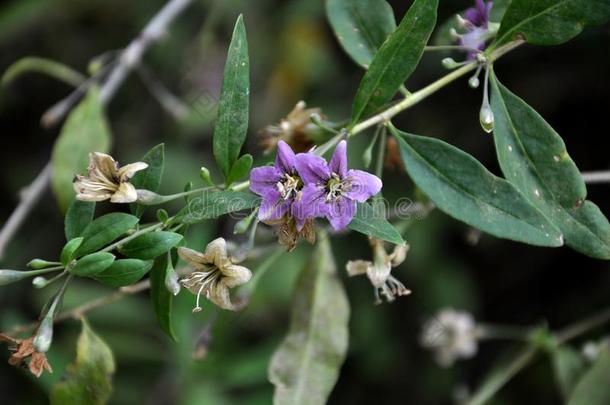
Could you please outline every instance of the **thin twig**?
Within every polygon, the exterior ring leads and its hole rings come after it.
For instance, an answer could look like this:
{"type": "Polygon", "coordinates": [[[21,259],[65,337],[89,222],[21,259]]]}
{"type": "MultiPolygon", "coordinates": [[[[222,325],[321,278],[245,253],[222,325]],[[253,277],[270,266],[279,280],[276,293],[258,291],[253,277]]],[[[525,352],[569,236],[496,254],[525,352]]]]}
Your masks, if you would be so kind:
{"type": "Polygon", "coordinates": [[[40,198],[47,187],[49,183],[51,171],[50,163],[47,163],[35,179],[22,193],[18,206],[12,213],[0,231],[0,260],[3,259],[7,245],[18,230],[30,211],[40,198]]]}
{"type": "Polygon", "coordinates": [[[585,183],[590,184],[606,183],[610,183],[610,171],[601,171],[597,172],[583,172],[582,177],[585,183]]]}
{"type": "MultiPolygon", "coordinates": [[[[100,96],[103,103],[107,105],[132,70],[138,66],[144,53],[153,43],[162,38],[171,22],[187,7],[191,4],[194,0],[170,0],[151,20],[136,39],[132,41],[121,55],[118,62],[109,75],[108,79],[102,87],[100,96]]],[[[0,261],[8,244],[20,228],[23,222],[38,201],[50,182],[51,174],[50,162],[48,162],[31,185],[27,189],[27,193],[22,197],[20,202],[0,231],[0,261]]],[[[64,114],[68,113],[69,109],[65,109],[64,114]]]]}

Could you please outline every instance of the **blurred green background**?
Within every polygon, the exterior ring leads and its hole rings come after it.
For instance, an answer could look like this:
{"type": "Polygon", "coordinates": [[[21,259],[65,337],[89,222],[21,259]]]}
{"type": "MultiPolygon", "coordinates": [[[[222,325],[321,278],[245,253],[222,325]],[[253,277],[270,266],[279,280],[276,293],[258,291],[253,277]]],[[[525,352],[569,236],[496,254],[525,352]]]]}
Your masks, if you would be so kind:
{"type": "MultiPolygon", "coordinates": [[[[444,370],[417,344],[422,322],[443,305],[472,311],[480,321],[530,326],[545,321],[556,329],[608,305],[610,295],[610,266],[564,248],[551,250],[531,247],[482,235],[476,243],[468,243],[469,228],[435,211],[427,219],[414,222],[405,235],[412,248],[405,263],[393,272],[413,293],[390,304],[373,306],[373,290],[365,278],[347,279],[343,266],[348,259],[369,259],[367,240],[357,233],[333,238],[336,261],[352,305],[349,352],[330,404],[449,404],[457,387],[475,388],[507,343],[485,343],[476,358],[444,370]]],[[[114,137],[113,155],[122,162],[132,162],[157,143],[166,142],[166,172],[161,192],[179,192],[187,181],[198,182],[199,167],[214,169],[210,143],[226,50],[236,16],[243,12],[248,32],[252,76],[250,128],[247,151],[261,157],[256,131],[286,115],[299,99],[320,107],[333,121],[347,118],[362,71],[341,51],[326,22],[322,0],[199,0],[172,25],[165,40],[151,48],[144,59],[146,68],[185,103],[190,113],[178,120],[162,108],[135,74],[125,83],[107,110],[114,137]]],[[[270,356],[287,331],[293,281],[312,249],[303,243],[296,251],[281,256],[258,285],[251,304],[243,313],[220,312],[212,327],[208,355],[201,361],[192,360],[193,345],[216,311],[208,303],[200,314],[190,314],[195,297],[183,290],[173,306],[179,343],[173,343],[158,329],[146,292],[90,313],[91,326],[113,349],[117,364],[112,404],[269,404],[273,389],[265,375],[270,356]]],[[[495,68],[500,79],[544,116],[563,137],[574,160],[582,171],[610,169],[607,117],[610,110],[610,26],[591,29],[565,45],[548,48],[525,46],[501,60],[495,68]]],[[[115,0],[11,0],[0,5],[0,72],[25,55],[52,58],[85,73],[90,60],[106,51],[119,49],[133,39],[164,2],[158,0],[130,2],[115,0]]],[[[1,176],[0,218],[7,218],[15,205],[20,188],[29,183],[48,159],[58,128],[44,129],[39,124],[41,113],[72,90],[67,85],[33,73],[0,90],[1,176]]],[[[497,174],[492,138],[481,130],[477,121],[482,92],[469,89],[466,79],[452,85],[400,116],[395,125],[409,132],[443,138],[475,155],[497,174]]],[[[49,355],[54,372],[38,379],[5,363],[9,350],[0,347],[0,394],[3,403],[28,404],[46,403],[47,390],[62,377],[66,365],[74,358],[79,322],[67,321],[56,328],[56,338],[49,355]]],[[[1,268],[22,268],[32,257],[55,258],[63,243],[62,217],[49,190],[28,219],[2,261],[1,268]]],[[[494,399],[496,404],[557,404],[559,398],[548,361],[540,360],[517,377],[494,399]]],[[[37,291],[24,282],[0,290],[0,331],[34,319],[51,291],[37,291]]],[[[200,249],[215,236],[231,237],[232,224],[228,221],[203,223],[189,230],[189,246],[200,249]]],[[[440,54],[427,54],[407,85],[415,90],[444,74],[440,54]]],[[[80,281],[71,285],[63,305],[66,309],[111,291],[91,281],[80,281]]],[[[413,184],[400,169],[387,169],[384,176],[386,197],[413,196],[413,184]]],[[[606,185],[590,186],[590,197],[606,214],[610,214],[610,189],[606,185]]],[[[468,0],[442,0],[439,23],[471,4],[468,0]]],[[[370,135],[364,134],[350,143],[351,166],[358,166],[370,135]]],[[[391,1],[399,19],[411,2],[391,1]]],[[[248,264],[256,272],[257,261],[248,264]]],[[[602,329],[587,338],[604,334],[602,329]]]]}

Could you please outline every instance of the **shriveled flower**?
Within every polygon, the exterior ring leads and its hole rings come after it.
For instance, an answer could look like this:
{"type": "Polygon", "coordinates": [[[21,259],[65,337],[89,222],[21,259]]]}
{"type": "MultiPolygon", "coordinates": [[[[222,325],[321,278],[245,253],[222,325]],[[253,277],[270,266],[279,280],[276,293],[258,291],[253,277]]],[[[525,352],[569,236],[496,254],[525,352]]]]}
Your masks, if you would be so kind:
{"type": "Polygon", "coordinates": [[[317,126],[311,122],[310,118],[313,113],[321,116],[321,108],[311,108],[307,109],[305,101],[299,101],[287,117],[282,119],[278,125],[271,125],[260,131],[261,145],[263,146],[265,153],[269,153],[278,145],[279,141],[284,141],[290,145],[295,150],[299,152],[308,150],[315,144],[309,135],[319,130],[317,126]]]}
{"type": "Polygon", "coordinates": [[[250,190],[263,197],[258,216],[259,220],[264,222],[281,220],[285,215],[292,215],[292,203],[300,198],[303,182],[297,171],[296,164],[296,157],[290,146],[283,141],[280,141],[274,166],[265,166],[256,168],[251,171],[250,180],[250,190]]]}
{"type": "Polygon", "coordinates": [[[298,171],[305,184],[302,193],[301,198],[296,201],[293,207],[293,215],[298,219],[313,217],[326,217],[334,229],[338,231],[347,227],[356,213],[356,203],[365,201],[379,192],[382,186],[382,181],[377,177],[361,170],[348,170],[347,153],[347,143],[343,140],[338,144],[329,164],[322,158],[311,153],[297,155],[296,163],[298,171]]]}
{"type": "Polygon", "coordinates": [[[277,225],[277,234],[280,245],[284,246],[290,252],[295,248],[300,238],[303,238],[311,244],[315,244],[316,236],[314,226],[314,218],[309,218],[305,220],[301,229],[299,231],[295,218],[289,215],[286,215],[278,220],[266,222],[270,225],[277,225]]]}
{"type": "Polygon", "coordinates": [[[383,241],[374,238],[370,238],[370,243],[374,253],[374,258],[372,262],[363,260],[349,261],[346,266],[347,271],[349,276],[354,276],[366,274],[374,288],[375,294],[375,304],[381,304],[380,293],[389,302],[394,301],[396,297],[407,295],[411,293],[402,283],[390,274],[392,268],[396,267],[403,262],[409,249],[409,245],[405,244],[401,245],[396,245],[392,253],[388,254],[385,249],[383,241]]]}
{"type": "Polygon", "coordinates": [[[492,0],[486,3],[484,0],[475,0],[475,6],[467,9],[463,16],[458,16],[459,25],[467,32],[462,34],[453,33],[460,45],[471,49],[468,54],[468,59],[473,59],[477,56],[475,50],[483,51],[486,47],[486,42],[490,37],[490,26],[489,17],[493,4],[492,0]]]}
{"type": "Polygon", "coordinates": [[[435,359],[440,366],[445,367],[450,367],[458,359],[465,359],[475,357],[478,347],[477,330],[475,321],[473,317],[470,313],[462,311],[457,311],[451,308],[444,308],[438,312],[436,316],[427,321],[424,326],[420,341],[422,346],[435,351],[435,359]]]}
{"type": "Polygon", "coordinates": [[[38,352],[35,348],[33,343],[35,336],[25,339],[16,339],[0,333],[0,341],[6,341],[9,345],[9,349],[14,352],[9,359],[9,364],[13,366],[20,366],[27,363],[28,368],[31,373],[37,377],[40,377],[45,370],[52,374],[52,369],[47,360],[45,353],[38,352]]]}
{"type": "Polygon", "coordinates": [[[122,167],[109,155],[97,152],[89,153],[89,160],[88,173],[86,176],[78,175],[74,178],[73,186],[76,193],[76,198],[83,201],[100,201],[109,200],[115,203],[130,203],[137,200],[137,193],[135,188],[129,181],[133,176],[137,172],[147,168],[148,164],[141,162],[132,163],[122,167]]]}
{"type": "Polygon", "coordinates": [[[224,238],[218,238],[208,244],[204,253],[183,247],[178,248],[178,254],[194,271],[181,279],[180,283],[191,292],[197,296],[196,305],[192,312],[198,312],[202,309],[199,304],[199,299],[202,293],[209,300],[221,308],[229,310],[235,310],[240,309],[231,302],[229,289],[243,284],[249,281],[251,277],[251,271],[245,267],[234,264],[232,260],[227,254],[227,244],[224,238]]]}

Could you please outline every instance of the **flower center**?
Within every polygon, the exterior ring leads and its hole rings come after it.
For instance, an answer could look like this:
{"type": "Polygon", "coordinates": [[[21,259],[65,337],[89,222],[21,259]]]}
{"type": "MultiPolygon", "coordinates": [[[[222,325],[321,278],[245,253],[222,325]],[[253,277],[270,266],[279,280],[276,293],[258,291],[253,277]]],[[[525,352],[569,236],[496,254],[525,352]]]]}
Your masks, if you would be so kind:
{"type": "Polygon", "coordinates": [[[205,291],[206,298],[209,298],[209,290],[219,281],[222,276],[222,271],[216,266],[211,264],[203,271],[197,271],[192,273],[188,276],[181,280],[181,284],[194,293],[196,292],[197,296],[196,301],[196,306],[193,310],[193,312],[198,312],[202,310],[199,304],[200,295],[205,291]]]}
{"type": "Polygon", "coordinates": [[[341,179],[339,175],[335,173],[332,173],[331,176],[326,185],[326,193],[327,191],[326,201],[329,202],[339,200],[351,189],[351,183],[345,179],[341,179]]]}
{"type": "Polygon", "coordinates": [[[280,194],[285,201],[292,198],[296,199],[300,190],[302,189],[303,183],[300,177],[296,175],[285,173],[281,181],[278,182],[276,186],[280,194]]]}

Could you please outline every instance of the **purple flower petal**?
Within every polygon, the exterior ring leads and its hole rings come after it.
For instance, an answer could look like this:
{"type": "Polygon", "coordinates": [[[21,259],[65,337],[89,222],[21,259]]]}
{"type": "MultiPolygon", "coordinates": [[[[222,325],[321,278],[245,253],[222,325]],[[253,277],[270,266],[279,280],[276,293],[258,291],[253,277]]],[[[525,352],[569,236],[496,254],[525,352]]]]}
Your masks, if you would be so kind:
{"type": "Polygon", "coordinates": [[[351,182],[351,188],[347,195],[348,198],[355,200],[359,202],[364,202],[379,192],[382,187],[382,181],[376,176],[366,172],[358,170],[348,170],[347,177],[348,181],[351,182]]]}
{"type": "Polygon", "coordinates": [[[349,224],[352,220],[356,212],[356,201],[348,198],[341,198],[341,199],[332,204],[329,211],[326,216],[335,231],[339,231],[345,229],[349,224]]]}
{"type": "Polygon", "coordinates": [[[276,220],[281,218],[289,211],[290,207],[290,202],[282,199],[280,194],[277,190],[274,196],[271,192],[264,198],[259,209],[258,218],[261,221],[276,220]]]}
{"type": "Polygon", "coordinates": [[[300,198],[293,202],[291,209],[291,213],[297,223],[297,229],[301,230],[306,220],[313,217],[322,217],[327,215],[330,207],[326,200],[325,190],[321,187],[317,186],[314,184],[308,184],[301,191],[300,198]]]}
{"type": "Polygon", "coordinates": [[[275,166],[284,173],[293,173],[295,170],[295,166],[296,158],[294,153],[288,144],[280,140],[278,143],[278,148],[276,157],[275,166]]]}
{"type": "Polygon", "coordinates": [[[321,157],[317,156],[310,152],[306,153],[300,153],[296,155],[296,168],[301,178],[305,184],[324,184],[330,177],[330,172],[327,162],[321,157]]]}
{"type": "Polygon", "coordinates": [[[337,174],[342,178],[346,177],[347,171],[347,144],[345,140],[339,142],[336,148],[329,165],[330,171],[337,174]]]}
{"type": "Polygon", "coordinates": [[[277,183],[282,179],[282,172],[275,167],[271,166],[263,166],[252,170],[250,176],[250,190],[255,193],[264,197],[271,191],[277,192],[277,183]]]}
{"type": "Polygon", "coordinates": [[[485,3],[484,0],[475,0],[475,7],[470,8],[466,10],[464,14],[464,18],[476,27],[482,27],[486,28],[488,24],[489,18],[489,14],[493,6],[493,2],[485,3]]]}

